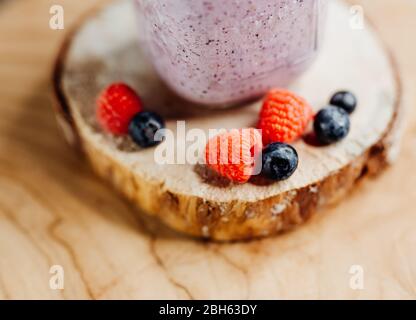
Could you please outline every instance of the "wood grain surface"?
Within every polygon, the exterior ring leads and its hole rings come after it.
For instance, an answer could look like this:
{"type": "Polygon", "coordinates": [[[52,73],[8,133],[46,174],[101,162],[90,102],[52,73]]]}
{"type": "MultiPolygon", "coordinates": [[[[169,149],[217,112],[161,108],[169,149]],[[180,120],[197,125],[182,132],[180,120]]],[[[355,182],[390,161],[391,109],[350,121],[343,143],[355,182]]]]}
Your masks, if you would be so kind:
{"type": "MultiPolygon", "coordinates": [[[[249,103],[243,107],[214,112],[183,100],[168,90],[150,64],[138,41],[143,35],[139,30],[134,4],[131,0],[119,0],[92,14],[69,38],[59,57],[55,79],[59,122],[67,132],[73,130],[72,136],[79,137],[79,143],[97,173],[144,211],[177,230],[187,234],[219,240],[242,240],[274,235],[302,223],[325,206],[345,197],[357,181],[382,170],[385,162],[396,157],[396,141],[400,138],[402,111],[400,82],[397,69],[393,67],[388,53],[371,28],[351,31],[349,6],[339,0],[332,0],[328,8],[326,28],[323,32],[325,40],[315,64],[290,87],[309,101],[316,110],[327,103],[329,94],[340,88],[347,88],[356,94],[361,107],[354,112],[348,137],[341,143],[319,149],[300,139],[293,144],[299,155],[299,165],[295,173],[286,181],[272,184],[252,183],[230,185],[206,171],[203,166],[196,166],[189,161],[185,165],[160,163],[154,158],[163,151],[156,149],[140,150],[126,137],[115,137],[103,133],[95,118],[95,99],[104,86],[119,81],[127,82],[138,91],[146,108],[151,108],[165,117],[167,128],[173,132],[174,139],[166,139],[162,148],[175,150],[177,156],[187,150],[186,137],[177,128],[177,121],[185,119],[187,134],[200,129],[208,135],[211,129],[252,127],[261,106],[260,102],[249,103]],[[345,43],[354,44],[342,49],[345,43]]],[[[200,138],[196,145],[197,153],[202,154],[207,142],[200,138]]]]}
{"type": "Polygon", "coordinates": [[[405,81],[405,104],[409,107],[408,122],[402,151],[397,163],[378,179],[362,185],[339,207],[325,211],[303,227],[279,237],[258,241],[225,245],[201,242],[182,237],[139,215],[108,186],[94,176],[85,161],[64,143],[56,124],[50,104],[50,73],[52,61],[65,34],[80,16],[103,1],[82,1],[17,0],[0,2],[0,299],[106,299],[178,298],[183,299],[261,298],[302,299],[318,298],[353,299],[385,298],[416,299],[416,213],[414,202],[416,195],[416,176],[413,169],[416,156],[416,121],[414,108],[416,77],[416,47],[410,38],[416,27],[416,3],[411,0],[360,0],[354,2],[362,5],[396,55],[405,81]],[[49,28],[49,7],[54,4],[62,4],[65,10],[65,30],[54,31],[49,28]],[[52,290],[49,285],[52,265],[61,265],[65,272],[64,290],[52,290]],[[356,264],[364,269],[364,288],[356,291],[350,287],[351,269],[356,264]]]}

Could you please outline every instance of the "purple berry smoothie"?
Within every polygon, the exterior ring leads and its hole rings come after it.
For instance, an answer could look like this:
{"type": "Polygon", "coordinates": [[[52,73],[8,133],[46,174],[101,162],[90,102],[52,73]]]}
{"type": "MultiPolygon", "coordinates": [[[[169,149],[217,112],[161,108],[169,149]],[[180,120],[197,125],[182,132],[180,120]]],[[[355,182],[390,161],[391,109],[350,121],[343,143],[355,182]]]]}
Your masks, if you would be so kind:
{"type": "Polygon", "coordinates": [[[179,95],[193,102],[213,106],[222,106],[231,105],[263,94],[272,87],[284,87],[306,70],[317,55],[326,8],[327,0],[136,0],[138,7],[140,28],[144,43],[151,60],[160,76],[179,95]]]}

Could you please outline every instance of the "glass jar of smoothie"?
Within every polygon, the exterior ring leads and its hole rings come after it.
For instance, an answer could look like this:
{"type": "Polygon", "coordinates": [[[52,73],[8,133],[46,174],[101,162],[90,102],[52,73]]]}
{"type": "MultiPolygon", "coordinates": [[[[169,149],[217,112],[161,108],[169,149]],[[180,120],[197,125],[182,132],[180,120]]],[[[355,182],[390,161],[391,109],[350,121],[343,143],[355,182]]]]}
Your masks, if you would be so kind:
{"type": "Polygon", "coordinates": [[[320,45],[327,0],[136,0],[139,14],[140,31],[142,43],[160,77],[179,95],[196,103],[212,106],[227,106],[260,96],[272,87],[285,87],[309,67],[316,56],[320,45]]]}

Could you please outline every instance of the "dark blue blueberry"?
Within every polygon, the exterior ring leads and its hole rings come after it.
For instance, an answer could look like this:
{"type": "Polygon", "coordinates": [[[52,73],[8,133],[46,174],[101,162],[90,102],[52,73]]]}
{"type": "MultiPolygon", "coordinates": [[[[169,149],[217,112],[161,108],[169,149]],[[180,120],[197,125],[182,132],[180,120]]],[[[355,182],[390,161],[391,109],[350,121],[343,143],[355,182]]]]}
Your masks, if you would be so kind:
{"type": "Polygon", "coordinates": [[[332,97],[330,101],[330,105],[336,106],[341,108],[343,109],[350,114],[353,113],[356,108],[357,104],[357,99],[353,93],[346,91],[341,91],[336,93],[332,96],[332,97]]]}
{"type": "Polygon", "coordinates": [[[316,136],[319,142],[323,144],[329,144],[337,142],[343,139],[348,135],[350,127],[350,121],[348,113],[344,109],[337,107],[333,106],[329,106],[319,111],[315,118],[314,123],[314,128],[316,136]]]}
{"type": "Polygon", "coordinates": [[[160,143],[160,140],[155,140],[155,135],[158,130],[165,128],[165,124],[162,118],[157,114],[153,112],[146,112],[141,112],[134,116],[129,125],[129,134],[135,143],[137,143],[140,147],[145,148],[154,146],[160,143]]]}
{"type": "Polygon", "coordinates": [[[277,142],[269,144],[262,152],[262,174],[266,177],[273,180],[278,181],[286,180],[294,173],[297,168],[298,164],[298,155],[295,149],[291,146],[287,144],[277,142]]]}

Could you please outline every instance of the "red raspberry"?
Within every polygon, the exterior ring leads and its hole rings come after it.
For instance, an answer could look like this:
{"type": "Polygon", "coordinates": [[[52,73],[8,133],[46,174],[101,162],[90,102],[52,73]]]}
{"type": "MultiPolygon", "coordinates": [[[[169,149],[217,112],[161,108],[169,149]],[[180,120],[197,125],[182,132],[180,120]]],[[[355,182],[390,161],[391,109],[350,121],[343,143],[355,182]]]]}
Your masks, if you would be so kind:
{"type": "Polygon", "coordinates": [[[234,129],[218,135],[210,139],[206,145],[205,156],[206,164],[220,175],[238,183],[244,183],[248,181],[253,174],[256,168],[255,163],[257,156],[262,149],[262,145],[261,136],[258,130],[253,128],[247,129],[234,129]]]}
{"type": "Polygon", "coordinates": [[[263,142],[266,145],[273,142],[277,142],[290,143],[302,136],[309,122],[313,117],[313,110],[306,100],[299,96],[287,90],[281,89],[274,89],[267,94],[262,107],[258,124],[258,128],[262,130],[263,142]]]}
{"type": "Polygon", "coordinates": [[[101,92],[96,102],[97,106],[96,115],[101,126],[106,130],[117,135],[127,134],[129,124],[134,115],[142,111],[142,104],[141,100],[134,90],[127,85],[122,83],[114,83],[101,92]]]}

